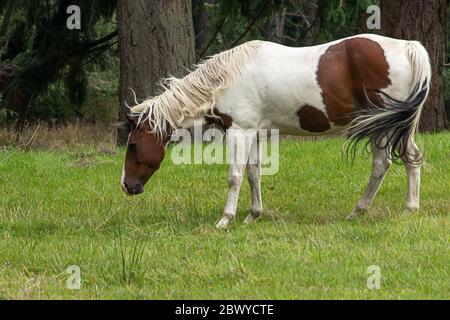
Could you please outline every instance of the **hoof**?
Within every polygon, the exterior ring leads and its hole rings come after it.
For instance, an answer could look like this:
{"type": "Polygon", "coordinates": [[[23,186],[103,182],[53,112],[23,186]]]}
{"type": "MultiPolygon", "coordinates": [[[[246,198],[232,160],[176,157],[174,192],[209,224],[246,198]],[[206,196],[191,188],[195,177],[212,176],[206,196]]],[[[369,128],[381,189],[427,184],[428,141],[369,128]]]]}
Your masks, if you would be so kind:
{"type": "Polygon", "coordinates": [[[368,211],[363,209],[357,208],[355,208],[350,215],[348,215],[346,219],[349,220],[353,220],[360,216],[365,214],[368,211]]]}
{"type": "Polygon", "coordinates": [[[256,216],[252,214],[249,214],[244,221],[245,224],[250,224],[254,223],[261,218],[261,215],[256,216]]]}
{"type": "Polygon", "coordinates": [[[346,219],[347,220],[352,220],[356,219],[359,215],[357,213],[353,212],[347,216],[346,219]]]}
{"type": "Polygon", "coordinates": [[[413,214],[418,212],[419,211],[419,207],[407,207],[404,211],[405,214],[413,214]]]}
{"type": "Polygon", "coordinates": [[[228,216],[223,216],[220,221],[216,224],[216,228],[219,229],[228,229],[231,224],[231,222],[234,220],[228,216]]]}

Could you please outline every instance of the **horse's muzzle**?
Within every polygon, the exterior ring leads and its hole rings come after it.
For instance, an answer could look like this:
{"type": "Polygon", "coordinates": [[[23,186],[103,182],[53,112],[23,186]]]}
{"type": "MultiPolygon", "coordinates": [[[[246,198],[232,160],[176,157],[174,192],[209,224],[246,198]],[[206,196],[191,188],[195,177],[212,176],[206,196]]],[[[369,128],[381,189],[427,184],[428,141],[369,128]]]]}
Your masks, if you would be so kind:
{"type": "Polygon", "coordinates": [[[142,183],[137,183],[133,185],[130,185],[125,182],[123,182],[122,187],[123,190],[127,195],[132,196],[138,195],[143,193],[144,191],[144,187],[142,183]]]}

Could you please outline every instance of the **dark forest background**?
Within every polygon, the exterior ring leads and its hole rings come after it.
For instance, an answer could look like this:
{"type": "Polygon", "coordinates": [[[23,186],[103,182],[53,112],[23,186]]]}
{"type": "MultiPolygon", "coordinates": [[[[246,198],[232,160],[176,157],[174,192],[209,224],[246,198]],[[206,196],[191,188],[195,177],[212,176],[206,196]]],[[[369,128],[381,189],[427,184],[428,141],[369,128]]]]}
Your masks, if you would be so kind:
{"type": "MultiPolygon", "coordinates": [[[[364,32],[371,32],[394,37],[421,41],[430,52],[434,75],[431,95],[423,113],[421,131],[441,131],[447,129],[450,112],[450,72],[448,67],[449,4],[448,0],[379,0],[247,0],[131,0],[0,0],[0,125],[19,134],[28,124],[39,122],[54,127],[65,126],[75,121],[93,124],[109,124],[125,117],[124,101],[131,101],[130,86],[141,99],[156,94],[158,80],[170,74],[182,77],[189,66],[208,56],[252,39],[263,39],[291,46],[309,46],[364,32]],[[366,8],[374,3],[381,7],[381,30],[366,30],[366,8]],[[81,7],[81,30],[70,30],[65,26],[68,18],[67,7],[74,4],[81,7]]],[[[127,132],[119,132],[118,142],[123,143],[127,132]]]]}

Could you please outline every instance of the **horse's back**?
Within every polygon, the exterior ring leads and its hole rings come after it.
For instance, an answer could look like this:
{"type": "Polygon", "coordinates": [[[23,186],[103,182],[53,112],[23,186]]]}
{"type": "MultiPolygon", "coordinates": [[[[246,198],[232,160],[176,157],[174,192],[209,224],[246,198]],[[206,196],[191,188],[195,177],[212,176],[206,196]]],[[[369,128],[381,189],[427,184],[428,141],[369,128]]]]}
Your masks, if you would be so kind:
{"type": "Polygon", "coordinates": [[[303,135],[316,134],[326,134],[340,129],[350,122],[356,107],[360,107],[365,103],[366,93],[372,90],[383,90],[397,98],[402,99],[408,94],[411,85],[412,73],[410,64],[404,50],[407,41],[365,34],[311,47],[293,48],[270,42],[263,42],[255,55],[251,60],[246,71],[239,82],[228,90],[220,101],[222,111],[240,119],[240,126],[247,127],[263,126],[280,129],[287,133],[303,135]]]}

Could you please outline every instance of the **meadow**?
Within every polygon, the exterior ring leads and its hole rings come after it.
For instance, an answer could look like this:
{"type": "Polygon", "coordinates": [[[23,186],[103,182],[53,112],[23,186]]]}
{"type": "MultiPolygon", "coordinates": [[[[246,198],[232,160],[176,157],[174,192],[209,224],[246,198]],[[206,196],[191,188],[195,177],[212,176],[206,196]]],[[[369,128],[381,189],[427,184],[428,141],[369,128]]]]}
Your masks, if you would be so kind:
{"type": "Polygon", "coordinates": [[[406,195],[406,174],[403,166],[394,164],[389,172],[369,214],[352,221],[345,220],[365,189],[370,173],[370,157],[360,154],[353,164],[341,156],[342,138],[317,141],[283,141],[280,146],[280,170],[277,175],[261,179],[265,212],[261,220],[251,225],[242,224],[250,206],[249,185],[244,183],[239,202],[238,219],[228,231],[217,230],[213,227],[221,215],[225,201],[227,186],[227,165],[173,165],[168,157],[159,171],[149,183],[144,194],[134,198],[124,195],[119,186],[124,150],[102,150],[86,147],[63,150],[22,150],[15,148],[3,148],[0,152],[0,299],[437,299],[448,299],[450,290],[449,214],[450,210],[450,133],[419,135],[418,142],[425,154],[422,176],[421,211],[410,215],[404,211],[406,195]],[[81,288],[75,291],[67,288],[67,268],[72,265],[80,266],[81,274],[81,288]],[[381,272],[381,288],[373,291],[367,288],[368,266],[377,265],[381,272]]]}

